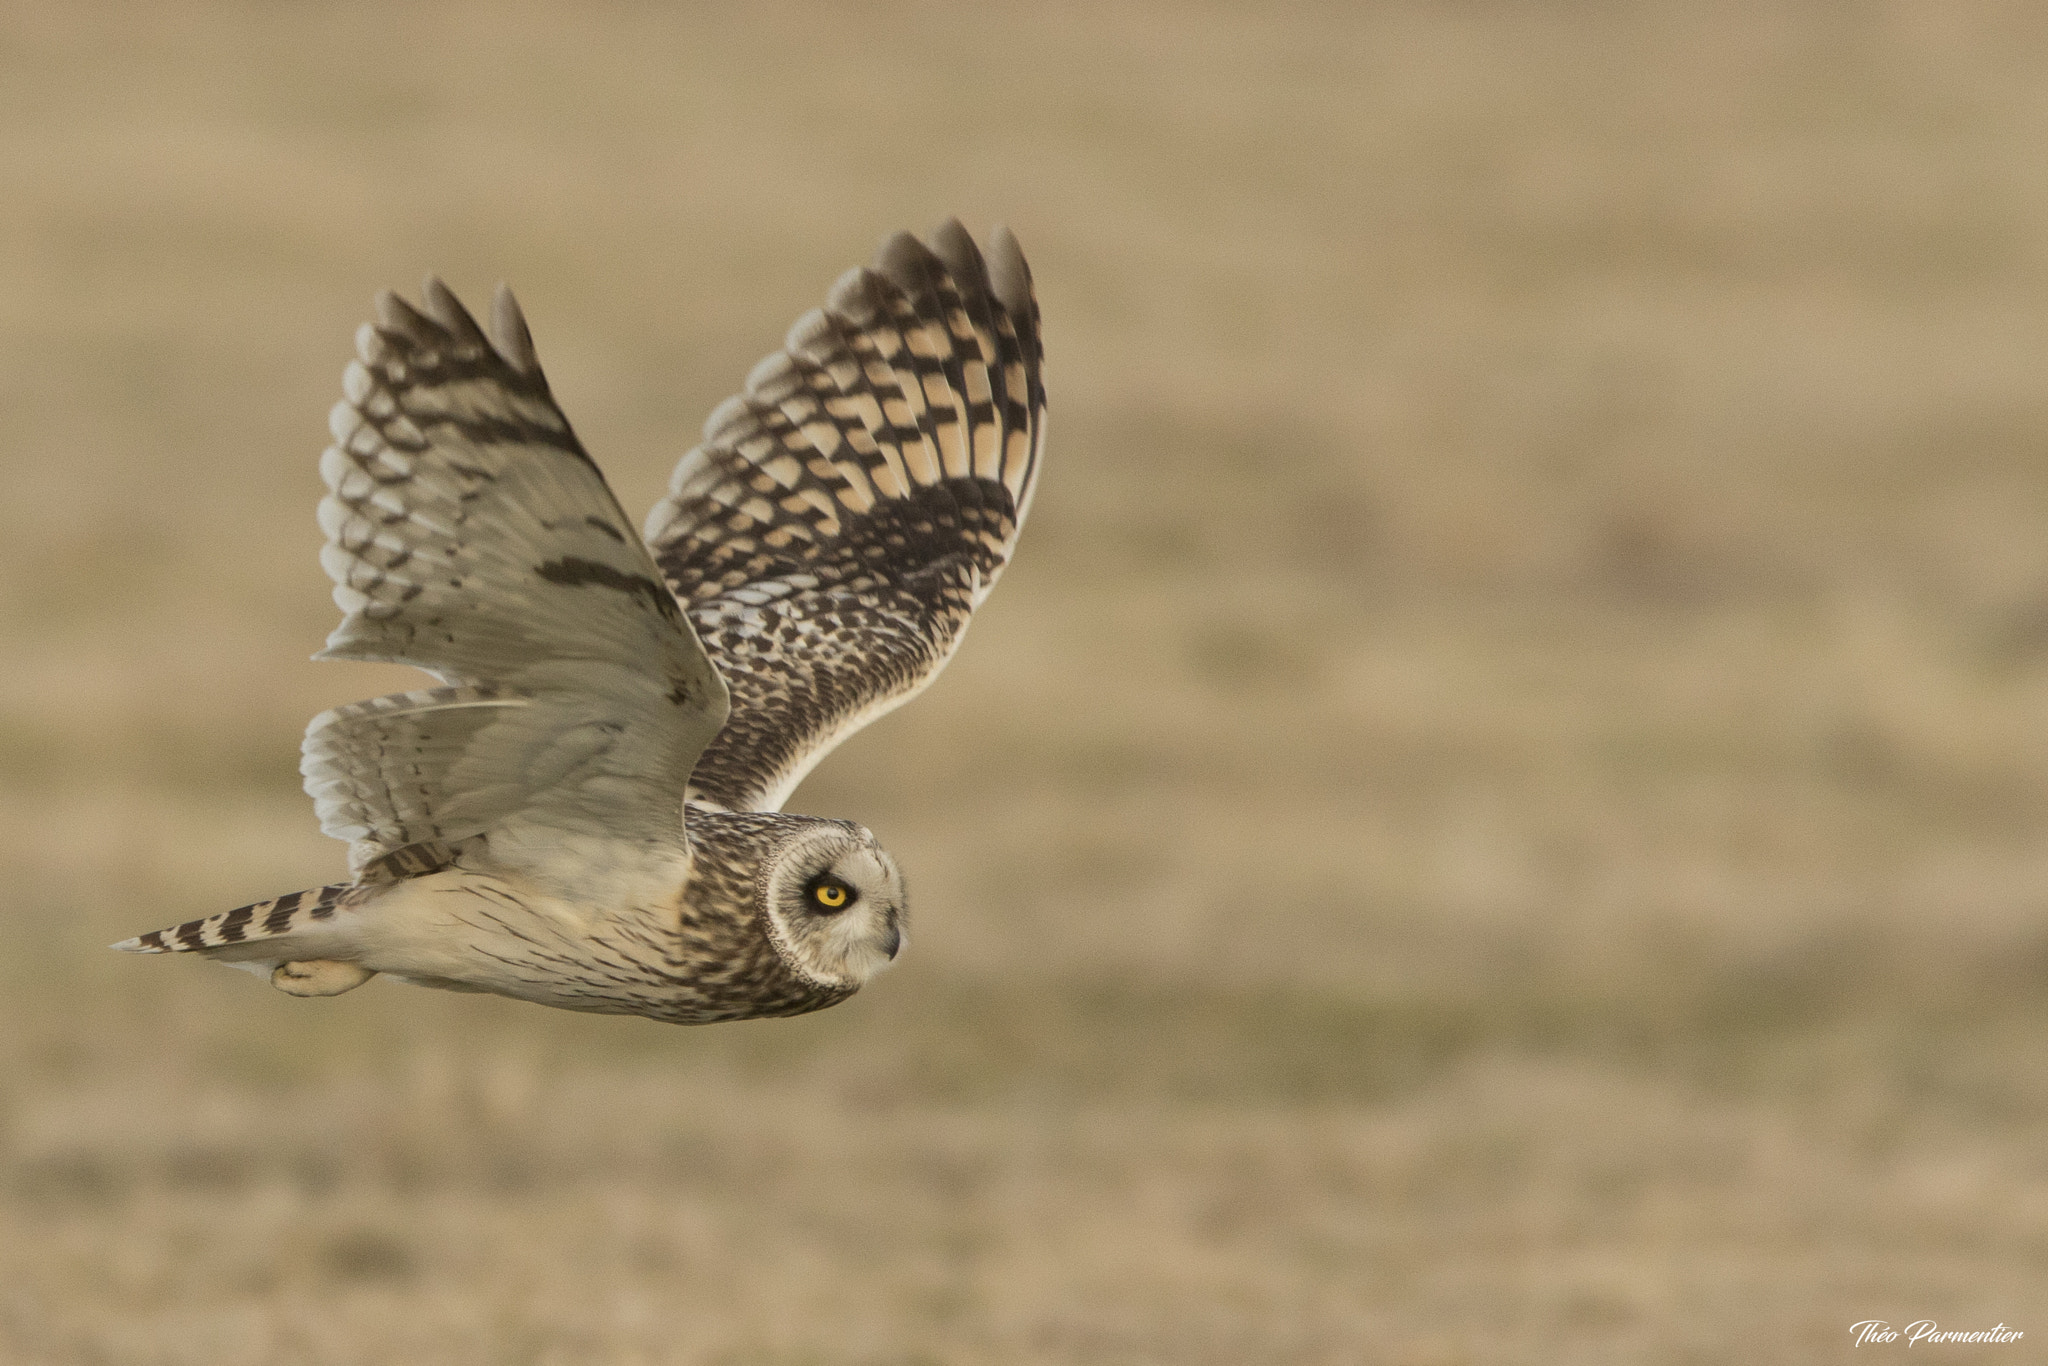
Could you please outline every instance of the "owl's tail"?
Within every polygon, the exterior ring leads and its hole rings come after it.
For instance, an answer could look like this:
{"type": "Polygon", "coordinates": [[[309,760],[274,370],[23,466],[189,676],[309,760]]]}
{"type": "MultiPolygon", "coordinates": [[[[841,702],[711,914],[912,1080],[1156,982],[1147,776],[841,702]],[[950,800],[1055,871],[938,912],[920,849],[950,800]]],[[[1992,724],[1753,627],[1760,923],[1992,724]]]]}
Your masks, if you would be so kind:
{"type": "Polygon", "coordinates": [[[317,933],[368,890],[358,883],[342,883],[291,893],[125,940],[110,946],[117,950],[141,953],[202,952],[235,965],[270,971],[272,983],[294,995],[330,995],[360,984],[375,973],[353,963],[331,960],[336,936],[317,933]]]}
{"type": "Polygon", "coordinates": [[[212,950],[280,937],[332,918],[338,908],[346,904],[356,884],[344,883],[291,893],[131,938],[110,946],[117,950],[142,953],[164,953],[212,950]]]}

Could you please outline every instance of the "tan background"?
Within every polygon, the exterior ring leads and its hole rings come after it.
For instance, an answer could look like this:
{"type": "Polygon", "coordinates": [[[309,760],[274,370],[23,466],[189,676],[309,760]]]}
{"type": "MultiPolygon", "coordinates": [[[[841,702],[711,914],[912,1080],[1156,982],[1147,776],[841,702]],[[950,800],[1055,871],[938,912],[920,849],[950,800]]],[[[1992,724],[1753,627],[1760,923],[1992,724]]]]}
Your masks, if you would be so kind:
{"type": "Polygon", "coordinates": [[[0,36],[0,1361],[32,1363],[1452,1363],[1865,1361],[1905,1350],[1849,1346],[1855,1319],[2026,1329],[2026,1344],[1943,1357],[2018,1363],[2048,1332],[2048,28],[2037,5],[1927,4],[1203,6],[446,7],[9,5],[0,36]],[[375,984],[338,1001],[295,1001],[207,963],[115,957],[111,939],[339,875],[294,773],[304,719],[412,676],[305,660],[335,619],[315,557],[321,422],[371,292],[437,270],[475,301],[501,276],[519,287],[559,395],[630,508],[649,505],[704,414],[880,235],[948,215],[1015,226],[1040,279],[1054,408],[1048,470],[1021,556],[942,684],[826,763],[796,805],[870,823],[909,869],[917,913],[908,960],[849,1005],[805,1020],[686,1030],[375,984]]]}

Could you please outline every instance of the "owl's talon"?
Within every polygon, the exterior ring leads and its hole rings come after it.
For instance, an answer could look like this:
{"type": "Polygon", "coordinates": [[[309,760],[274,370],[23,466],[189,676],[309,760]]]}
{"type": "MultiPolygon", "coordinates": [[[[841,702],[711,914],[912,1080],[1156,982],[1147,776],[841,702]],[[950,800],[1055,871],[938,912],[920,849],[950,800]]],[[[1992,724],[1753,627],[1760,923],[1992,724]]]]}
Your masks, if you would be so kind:
{"type": "Polygon", "coordinates": [[[273,986],[284,993],[302,997],[321,997],[338,995],[358,987],[375,975],[375,971],[356,963],[336,960],[304,960],[281,963],[273,971],[270,979],[273,986]]]}

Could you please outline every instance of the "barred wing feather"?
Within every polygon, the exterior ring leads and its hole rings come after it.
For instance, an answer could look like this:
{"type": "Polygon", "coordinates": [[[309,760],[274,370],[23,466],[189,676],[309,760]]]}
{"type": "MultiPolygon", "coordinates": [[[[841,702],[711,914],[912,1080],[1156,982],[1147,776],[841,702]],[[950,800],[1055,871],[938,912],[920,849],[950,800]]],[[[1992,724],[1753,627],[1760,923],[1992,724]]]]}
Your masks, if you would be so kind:
{"type": "Polygon", "coordinates": [[[785,341],[706,422],[703,443],[684,457],[646,525],[648,544],[732,693],[731,718],[697,763],[691,797],[731,809],[778,809],[807,771],[840,740],[921,690],[944,665],[1008,560],[1032,498],[1043,448],[1044,404],[1037,308],[1023,256],[1007,230],[994,230],[986,260],[958,222],[947,222],[923,242],[901,233],[884,242],[873,267],[842,276],[823,307],[796,322],[785,341]]]}
{"type": "Polygon", "coordinates": [[[337,708],[313,720],[304,747],[301,769],[327,834],[350,841],[357,868],[411,845],[467,839],[517,816],[553,828],[681,845],[683,792],[692,764],[726,718],[727,692],[645,548],[552,398],[515,302],[500,288],[489,338],[444,286],[427,281],[423,314],[390,294],[379,299],[379,323],[362,328],[320,468],[331,492],[320,505],[323,559],[344,617],[319,658],[396,661],[424,668],[450,686],[337,708]]]}

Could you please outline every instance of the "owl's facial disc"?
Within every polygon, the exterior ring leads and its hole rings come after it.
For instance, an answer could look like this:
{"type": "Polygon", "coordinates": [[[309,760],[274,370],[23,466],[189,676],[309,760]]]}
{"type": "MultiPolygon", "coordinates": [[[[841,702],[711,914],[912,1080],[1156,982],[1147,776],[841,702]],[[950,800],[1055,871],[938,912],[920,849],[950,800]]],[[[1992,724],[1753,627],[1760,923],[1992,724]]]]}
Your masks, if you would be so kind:
{"type": "Polygon", "coordinates": [[[822,821],[786,843],[774,860],[763,889],[770,936],[790,969],[820,985],[857,987],[892,962],[902,951],[907,923],[907,900],[904,883],[894,862],[862,827],[822,821]]]}

